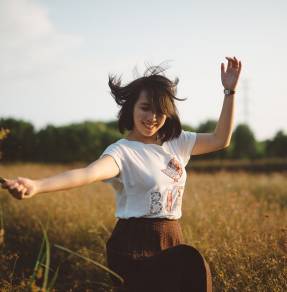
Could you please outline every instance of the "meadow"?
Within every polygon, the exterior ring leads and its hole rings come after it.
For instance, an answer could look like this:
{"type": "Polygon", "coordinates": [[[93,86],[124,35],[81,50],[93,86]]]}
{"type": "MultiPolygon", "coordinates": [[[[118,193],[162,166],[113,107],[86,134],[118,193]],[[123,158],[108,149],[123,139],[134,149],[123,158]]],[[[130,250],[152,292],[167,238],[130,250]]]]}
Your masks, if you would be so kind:
{"type": "MultiPolygon", "coordinates": [[[[190,170],[183,199],[183,215],[180,219],[186,243],[196,247],[205,257],[210,266],[212,275],[213,291],[274,291],[278,292],[287,291],[287,172],[262,173],[230,172],[222,171],[214,173],[198,173],[190,170]]],[[[115,207],[113,190],[109,185],[99,182],[79,188],[51,193],[40,194],[30,199],[20,201],[15,199],[7,192],[0,188],[0,228],[0,291],[40,291],[40,287],[46,287],[46,291],[112,291],[110,275],[101,265],[106,266],[105,244],[116,222],[114,215],[115,207]],[[41,247],[45,246],[45,253],[41,253],[41,247]]],[[[70,169],[80,167],[80,164],[60,165],[20,164],[0,165],[0,175],[9,178],[22,176],[34,179],[46,177],[70,169]]]]}

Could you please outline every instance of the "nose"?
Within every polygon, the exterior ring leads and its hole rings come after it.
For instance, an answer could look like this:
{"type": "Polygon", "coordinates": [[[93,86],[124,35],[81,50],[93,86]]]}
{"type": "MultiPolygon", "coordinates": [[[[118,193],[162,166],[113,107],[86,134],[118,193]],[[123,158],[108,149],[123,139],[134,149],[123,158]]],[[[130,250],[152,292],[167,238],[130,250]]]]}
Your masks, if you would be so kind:
{"type": "Polygon", "coordinates": [[[147,118],[148,122],[156,122],[157,118],[157,116],[155,112],[153,112],[149,111],[148,114],[147,118]]]}

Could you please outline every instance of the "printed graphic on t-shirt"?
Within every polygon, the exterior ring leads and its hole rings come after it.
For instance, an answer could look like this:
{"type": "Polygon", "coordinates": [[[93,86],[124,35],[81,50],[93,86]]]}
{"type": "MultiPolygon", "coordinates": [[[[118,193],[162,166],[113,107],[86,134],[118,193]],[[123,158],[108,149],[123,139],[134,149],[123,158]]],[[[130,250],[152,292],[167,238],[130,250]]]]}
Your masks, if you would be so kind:
{"type": "Polygon", "coordinates": [[[170,189],[167,194],[166,210],[166,211],[171,212],[172,206],[173,197],[172,196],[172,192],[170,189]]]}
{"type": "Polygon", "coordinates": [[[171,213],[175,211],[179,208],[181,208],[182,197],[184,188],[184,186],[174,186],[174,188],[166,190],[166,191],[163,196],[162,193],[158,192],[151,192],[150,210],[150,214],[154,215],[162,212],[163,208],[165,208],[165,211],[171,213]]]}
{"type": "Polygon", "coordinates": [[[156,214],[161,212],[162,211],[162,207],[161,198],[162,196],[160,192],[152,192],[151,194],[151,198],[150,213],[152,214],[156,214]]]}
{"type": "Polygon", "coordinates": [[[177,182],[180,178],[181,177],[183,172],[181,164],[174,158],[172,158],[169,162],[166,169],[160,170],[168,176],[170,177],[175,181],[173,182],[177,182]]]}
{"type": "Polygon", "coordinates": [[[173,208],[176,209],[180,206],[181,206],[183,191],[184,191],[184,187],[182,186],[178,186],[176,190],[176,195],[174,203],[173,208]]]}
{"type": "Polygon", "coordinates": [[[181,186],[179,186],[172,190],[168,190],[167,192],[167,196],[165,208],[167,212],[171,212],[175,210],[179,207],[181,206],[181,202],[183,191],[184,188],[181,186]]]}

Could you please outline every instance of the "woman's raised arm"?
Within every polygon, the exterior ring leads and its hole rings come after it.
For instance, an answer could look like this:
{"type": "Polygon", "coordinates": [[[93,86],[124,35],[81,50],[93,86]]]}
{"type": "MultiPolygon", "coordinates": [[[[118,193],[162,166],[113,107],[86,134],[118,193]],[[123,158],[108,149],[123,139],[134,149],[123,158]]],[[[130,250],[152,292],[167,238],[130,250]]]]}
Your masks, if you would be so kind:
{"type": "MultiPolygon", "coordinates": [[[[192,151],[192,155],[198,155],[213,152],[228,147],[230,143],[232,132],[233,123],[234,105],[234,93],[228,94],[230,95],[225,95],[223,104],[220,116],[215,129],[213,133],[197,133],[196,141],[192,151]]],[[[227,67],[225,71],[224,63],[221,63],[221,74],[222,84],[225,89],[229,89],[235,91],[239,78],[241,70],[241,61],[236,60],[236,57],[232,58],[226,57],[228,61],[227,67]]]]}
{"type": "Polygon", "coordinates": [[[90,164],[86,167],[67,171],[54,176],[36,180],[32,180],[27,178],[21,177],[16,178],[18,179],[4,179],[1,183],[3,189],[7,189],[15,198],[20,199],[24,199],[32,197],[36,194],[64,190],[82,186],[90,183],[107,179],[117,176],[119,173],[119,169],[115,161],[111,156],[106,155],[101,158],[90,164]]]}

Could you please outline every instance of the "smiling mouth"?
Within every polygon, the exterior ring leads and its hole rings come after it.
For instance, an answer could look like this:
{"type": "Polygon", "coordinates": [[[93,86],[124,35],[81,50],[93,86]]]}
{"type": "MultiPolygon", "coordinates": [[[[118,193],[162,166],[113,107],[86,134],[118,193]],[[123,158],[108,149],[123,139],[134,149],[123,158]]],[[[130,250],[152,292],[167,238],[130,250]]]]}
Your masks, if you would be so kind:
{"type": "Polygon", "coordinates": [[[151,130],[158,124],[151,124],[143,123],[143,124],[147,129],[151,130]]]}

